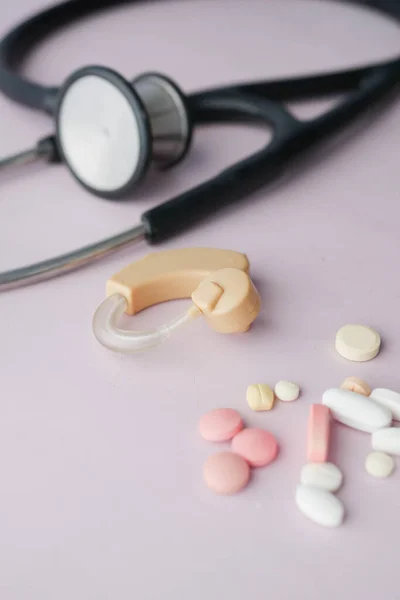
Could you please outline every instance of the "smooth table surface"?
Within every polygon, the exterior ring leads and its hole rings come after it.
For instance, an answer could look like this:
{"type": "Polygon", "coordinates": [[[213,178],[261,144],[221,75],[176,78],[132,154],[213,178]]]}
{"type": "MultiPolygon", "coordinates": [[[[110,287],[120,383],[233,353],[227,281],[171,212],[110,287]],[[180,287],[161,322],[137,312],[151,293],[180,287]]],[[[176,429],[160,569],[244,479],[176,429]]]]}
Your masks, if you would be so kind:
{"type": "MultiPolygon", "coordinates": [[[[397,598],[400,469],[387,481],[373,480],[363,469],[371,438],[338,424],[333,431],[332,459],[344,472],[345,484],[340,493],[348,514],[342,528],[328,531],[309,522],[296,508],[293,495],[305,457],[308,405],[320,401],[324,389],[337,386],[349,375],[363,376],[372,386],[400,388],[399,167],[400,103],[398,99],[368,125],[320,154],[299,173],[273,189],[260,191],[249,201],[168,243],[163,247],[214,246],[247,252],[263,302],[262,314],[249,334],[233,336],[216,335],[201,320],[183,330],[161,348],[133,357],[115,355],[98,346],[91,332],[91,317],[104,295],[106,279],[126,264],[147,254],[145,245],[130,248],[94,266],[47,283],[0,295],[0,593],[2,600],[185,600],[263,598],[316,600],[397,598]],[[279,458],[271,467],[256,472],[250,486],[241,494],[226,499],[212,495],[202,483],[202,463],[217,448],[199,439],[197,421],[205,411],[221,406],[237,407],[248,424],[266,428],[276,435],[282,448],[279,458]],[[376,326],[384,342],[380,357],[361,366],[344,361],[334,351],[335,330],[349,321],[376,326]],[[281,378],[297,381],[304,391],[297,403],[277,404],[271,413],[251,413],[244,398],[248,384],[261,382],[273,384],[281,378]]],[[[356,7],[322,1],[197,0],[123,7],[83,22],[46,41],[24,65],[27,75],[53,85],[82,65],[97,62],[117,69],[128,78],[154,68],[175,78],[187,92],[223,83],[323,71],[391,57],[400,51],[398,26],[388,19],[356,7]]],[[[64,168],[36,165],[2,173],[0,187],[0,270],[56,255],[134,225],[145,209],[198,182],[262,144],[265,132],[234,126],[198,131],[191,156],[178,168],[145,184],[130,203],[120,204],[98,200],[78,187],[64,168]]],[[[52,123],[44,116],[0,98],[1,156],[27,147],[52,130],[52,123]]],[[[1,31],[44,4],[39,0],[15,0],[0,7],[1,31]]],[[[182,303],[173,303],[135,316],[132,327],[161,323],[182,309],[182,303]]],[[[312,114],[315,107],[297,107],[301,114],[312,114]]]]}

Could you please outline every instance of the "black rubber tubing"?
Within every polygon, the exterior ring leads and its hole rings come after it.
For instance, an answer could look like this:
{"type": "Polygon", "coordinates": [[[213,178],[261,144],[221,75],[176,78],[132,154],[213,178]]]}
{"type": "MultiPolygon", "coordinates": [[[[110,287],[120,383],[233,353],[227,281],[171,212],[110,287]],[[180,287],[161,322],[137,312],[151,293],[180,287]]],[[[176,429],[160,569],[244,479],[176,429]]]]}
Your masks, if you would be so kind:
{"type": "MultiPolygon", "coordinates": [[[[15,102],[53,114],[57,103],[58,86],[48,87],[31,81],[19,75],[18,69],[26,56],[36,44],[42,41],[44,37],[71,23],[91,14],[120,5],[142,2],[149,2],[153,0],[68,0],[42,11],[22,22],[9,32],[0,42],[0,91],[15,102]]],[[[293,99],[309,97],[315,94],[328,94],[332,91],[343,91],[354,85],[354,80],[359,79],[362,69],[353,69],[330,74],[324,76],[297,78],[286,81],[258,82],[252,85],[272,99],[281,99],[289,97],[293,99]]],[[[366,2],[384,12],[390,12],[391,5],[390,0],[386,0],[386,5],[380,0],[366,2]]],[[[256,91],[243,84],[242,90],[248,92],[256,91]]],[[[393,0],[393,4],[400,4],[397,0],[393,0]]],[[[222,88],[221,91],[226,91],[230,88],[222,88]]],[[[366,71],[377,65],[371,65],[366,71]]]]}
{"type": "MultiPolygon", "coordinates": [[[[328,112],[309,122],[293,122],[280,123],[275,120],[276,127],[273,139],[264,148],[247,158],[224,170],[217,176],[144,213],[142,217],[148,241],[153,244],[159,243],[187,229],[199,221],[217,212],[227,205],[236,203],[263,186],[272,182],[282,174],[287,166],[304,152],[311,149],[318,143],[344,127],[369,108],[387,95],[397,85],[399,70],[393,67],[384,68],[380,67],[363,80],[362,89],[351,93],[343,103],[328,112]]],[[[210,95],[198,108],[197,122],[202,121],[202,112],[208,113],[207,103],[210,111],[209,119],[218,120],[218,112],[222,122],[226,120],[228,112],[235,113],[238,121],[243,113],[248,118],[249,112],[253,106],[253,117],[264,123],[271,119],[271,108],[268,102],[242,94],[227,94],[224,99],[219,92],[214,98],[210,95]]],[[[233,113],[228,120],[233,121],[233,113]]]]}

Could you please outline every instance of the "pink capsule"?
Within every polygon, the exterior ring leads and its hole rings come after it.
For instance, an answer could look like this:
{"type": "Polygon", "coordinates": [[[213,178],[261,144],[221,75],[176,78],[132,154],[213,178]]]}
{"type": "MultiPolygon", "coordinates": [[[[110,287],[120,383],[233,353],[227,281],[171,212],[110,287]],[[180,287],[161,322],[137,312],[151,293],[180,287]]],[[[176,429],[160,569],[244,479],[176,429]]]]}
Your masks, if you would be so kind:
{"type": "Polygon", "coordinates": [[[315,404],[310,406],[308,425],[307,454],[308,461],[313,462],[326,462],[328,457],[330,434],[330,422],[331,418],[330,414],[330,410],[327,406],[320,404],[315,404]]]}

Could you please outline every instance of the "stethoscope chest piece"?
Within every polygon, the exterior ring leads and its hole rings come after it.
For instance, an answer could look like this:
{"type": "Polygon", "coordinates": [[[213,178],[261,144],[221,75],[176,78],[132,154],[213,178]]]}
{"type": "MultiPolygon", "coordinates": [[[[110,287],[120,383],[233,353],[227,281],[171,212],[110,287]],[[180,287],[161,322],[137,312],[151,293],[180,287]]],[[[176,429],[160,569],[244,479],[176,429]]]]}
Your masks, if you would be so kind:
{"type": "Polygon", "coordinates": [[[192,128],[184,95],[171,80],[157,73],[144,74],[130,83],[117,73],[107,68],[94,66],[78,70],[68,78],[60,92],[56,113],[56,137],[59,153],[75,178],[87,189],[98,196],[113,199],[125,198],[143,178],[152,163],[157,168],[165,169],[175,164],[184,157],[190,145],[192,128]]]}
{"type": "MultiPolygon", "coordinates": [[[[298,77],[232,83],[185,95],[173,81],[161,74],[150,72],[129,81],[111,69],[100,66],[88,66],[73,73],[61,87],[47,87],[26,79],[18,73],[18,67],[34,45],[50,32],[101,9],[125,3],[129,0],[101,0],[97,2],[70,0],[57,3],[19,24],[0,40],[0,93],[24,105],[44,111],[56,120],[56,132],[37,141],[34,147],[0,159],[0,170],[40,159],[52,163],[63,162],[78,183],[93,195],[111,200],[130,199],[139,182],[154,169],[165,169],[178,163],[186,154],[190,146],[193,127],[223,123],[258,123],[273,130],[272,139],[267,139],[263,146],[211,176],[142,213],[138,224],[110,237],[53,258],[0,273],[0,291],[49,279],[84,266],[130,244],[144,240],[150,245],[160,244],[265,186],[278,182],[303,153],[315,151],[316,147],[398,89],[400,78],[400,57],[355,68],[298,77]],[[309,119],[299,119],[286,107],[292,102],[322,99],[339,95],[343,99],[325,112],[309,119]]],[[[217,305],[206,317],[213,327],[225,327],[220,311],[225,307],[231,289],[245,289],[239,281],[234,285],[232,276],[222,283],[211,281],[200,291],[209,293],[208,301],[217,305]],[[219,287],[225,292],[219,297],[219,287]]],[[[123,336],[114,344],[115,323],[110,316],[125,310],[124,299],[116,301],[115,294],[99,312],[97,331],[104,344],[117,345],[123,339],[129,348],[132,341],[123,336]],[[103,333],[107,330],[111,335],[105,339],[103,333]]]]}

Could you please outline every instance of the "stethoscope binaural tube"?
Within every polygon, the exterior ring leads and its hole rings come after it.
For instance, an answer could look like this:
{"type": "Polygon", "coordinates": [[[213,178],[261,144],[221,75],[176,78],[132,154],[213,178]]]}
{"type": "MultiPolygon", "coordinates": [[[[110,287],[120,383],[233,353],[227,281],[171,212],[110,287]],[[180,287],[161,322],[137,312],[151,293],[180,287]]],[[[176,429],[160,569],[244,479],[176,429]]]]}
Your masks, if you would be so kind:
{"type": "MultiPolygon", "coordinates": [[[[161,74],[144,74],[131,84],[109,69],[95,66],[79,70],[70,77],[61,88],[48,88],[21,78],[14,69],[34,43],[54,29],[86,14],[122,2],[72,0],[42,12],[19,26],[0,42],[0,90],[13,100],[45,111],[53,115],[57,125],[55,134],[40,141],[34,150],[0,162],[0,167],[8,162],[31,160],[39,155],[51,162],[63,160],[78,181],[94,194],[111,199],[126,197],[132,188],[141,178],[150,161],[159,159],[161,165],[175,164],[184,157],[190,145],[192,127],[207,123],[224,122],[255,122],[272,126],[275,136],[263,149],[225,169],[215,177],[143,214],[140,224],[118,235],[59,257],[0,274],[0,291],[51,278],[83,266],[135,241],[144,240],[151,244],[159,243],[176,234],[279,177],[293,160],[350,122],[399,86],[400,59],[376,65],[321,75],[273,81],[260,81],[225,87],[185,96],[178,86],[161,74]],[[79,120],[90,112],[90,104],[99,88],[99,81],[109,95],[109,107],[123,106],[134,144],[129,147],[130,164],[125,164],[126,169],[99,169],[98,165],[74,154],[82,141],[79,120]],[[325,114],[309,122],[299,122],[284,108],[283,101],[309,98],[347,91],[347,99],[325,114]],[[179,143],[161,147],[157,142],[157,129],[152,121],[154,98],[172,111],[173,119],[167,122],[171,140],[179,143]],[[74,123],[72,130],[64,125],[74,123]],[[149,94],[149,83],[153,86],[149,94]]],[[[106,127],[96,122],[91,134],[84,141],[90,149],[97,143],[106,150],[98,155],[99,164],[111,156],[107,143],[113,127],[121,127],[110,110],[111,119],[106,127]]],[[[119,157],[125,157],[123,150],[118,146],[119,157]]]]}

